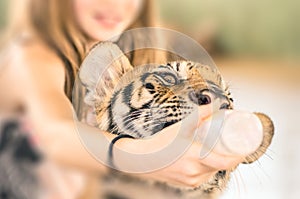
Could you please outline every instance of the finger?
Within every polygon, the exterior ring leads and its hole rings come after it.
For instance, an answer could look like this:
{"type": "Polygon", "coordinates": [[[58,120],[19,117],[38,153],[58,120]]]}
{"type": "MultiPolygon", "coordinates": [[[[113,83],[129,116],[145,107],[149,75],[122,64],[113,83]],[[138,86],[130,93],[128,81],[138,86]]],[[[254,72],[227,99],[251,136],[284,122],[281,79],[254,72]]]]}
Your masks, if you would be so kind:
{"type": "Polygon", "coordinates": [[[183,130],[181,131],[180,131],[182,136],[189,138],[195,137],[194,136],[196,132],[195,131],[199,126],[203,125],[206,120],[211,116],[213,112],[213,108],[211,104],[207,105],[205,105],[201,106],[196,109],[181,121],[176,123],[175,125],[171,125],[175,128],[183,130]]]}
{"type": "Polygon", "coordinates": [[[179,135],[185,138],[188,138],[192,143],[194,135],[196,134],[195,129],[196,131],[197,127],[203,125],[206,120],[211,116],[213,110],[211,105],[204,105],[195,110],[182,120],[176,123],[161,130],[160,133],[155,134],[155,136],[160,138],[162,140],[169,140],[169,142],[165,144],[167,145],[171,142],[179,135]]]}
{"type": "Polygon", "coordinates": [[[207,181],[210,177],[216,173],[216,170],[211,168],[205,165],[198,164],[194,164],[198,166],[194,167],[197,169],[193,169],[193,167],[189,167],[191,166],[191,164],[186,164],[186,166],[189,166],[188,171],[185,166],[181,167],[177,165],[175,169],[170,168],[166,168],[160,171],[161,172],[165,172],[164,178],[162,178],[158,177],[159,180],[164,181],[167,179],[165,178],[169,179],[171,184],[189,188],[198,186],[203,183],[207,181]]]}
{"type": "Polygon", "coordinates": [[[242,156],[235,156],[229,155],[231,156],[215,153],[214,151],[210,151],[205,157],[200,157],[200,153],[198,152],[203,149],[203,145],[202,145],[198,143],[193,143],[193,144],[189,149],[187,152],[188,153],[187,155],[194,158],[198,158],[199,162],[198,163],[199,167],[203,169],[205,168],[205,172],[210,172],[222,170],[227,170],[235,167],[240,163],[244,161],[246,159],[242,156]]]}
{"type": "Polygon", "coordinates": [[[216,170],[227,170],[235,167],[240,163],[244,161],[244,157],[238,156],[226,156],[211,152],[204,158],[200,159],[200,164],[202,164],[212,168],[216,170]]]}
{"type": "Polygon", "coordinates": [[[188,188],[196,188],[202,185],[203,183],[208,182],[208,180],[212,179],[213,177],[216,173],[216,171],[212,172],[210,172],[204,173],[200,175],[193,177],[184,178],[180,179],[181,180],[177,182],[180,183],[181,183],[182,185],[187,187],[188,188]]]}
{"type": "Polygon", "coordinates": [[[225,111],[220,111],[212,116],[210,120],[206,121],[198,130],[198,140],[203,146],[201,153],[201,157],[205,157],[209,153],[212,151],[215,153],[226,156],[244,157],[251,154],[257,150],[262,142],[263,136],[263,130],[262,125],[259,119],[255,114],[243,111],[236,111],[229,110],[225,111]]]}

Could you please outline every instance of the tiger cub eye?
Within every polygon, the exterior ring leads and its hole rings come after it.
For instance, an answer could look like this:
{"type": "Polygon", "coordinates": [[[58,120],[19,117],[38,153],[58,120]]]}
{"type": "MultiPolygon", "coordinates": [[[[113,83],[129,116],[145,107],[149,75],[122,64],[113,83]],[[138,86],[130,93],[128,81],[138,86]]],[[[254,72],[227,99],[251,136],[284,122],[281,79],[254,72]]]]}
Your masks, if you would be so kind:
{"type": "Polygon", "coordinates": [[[176,83],[176,79],[171,75],[166,75],[162,77],[164,78],[164,79],[167,83],[171,84],[175,84],[176,83]]]}

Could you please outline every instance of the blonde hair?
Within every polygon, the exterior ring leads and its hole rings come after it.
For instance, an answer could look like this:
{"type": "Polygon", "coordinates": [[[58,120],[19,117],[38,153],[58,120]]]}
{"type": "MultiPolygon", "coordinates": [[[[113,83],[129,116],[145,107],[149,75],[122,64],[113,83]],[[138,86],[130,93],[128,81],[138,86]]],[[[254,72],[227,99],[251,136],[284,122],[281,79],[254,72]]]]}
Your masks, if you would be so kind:
{"type": "MultiPolygon", "coordinates": [[[[45,41],[48,46],[54,50],[64,63],[66,72],[65,85],[65,94],[71,99],[73,85],[80,65],[88,51],[87,45],[87,39],[80,29],[76,26],[72,10],[71,0],[16,0],[12,0],[11,4],[11,16],[9,16],[10,22],[9,20],[8,31],[9,37],[16,37],[25,30],[29,28],[32,32],[45,41]]],[[[144,4],[139,16],[135,22],[128,28],[147,27],[154,26],[153,0],[144,0],[144,4]]],[[[132,42],[137,42],[133,40],[132,42]]]]}

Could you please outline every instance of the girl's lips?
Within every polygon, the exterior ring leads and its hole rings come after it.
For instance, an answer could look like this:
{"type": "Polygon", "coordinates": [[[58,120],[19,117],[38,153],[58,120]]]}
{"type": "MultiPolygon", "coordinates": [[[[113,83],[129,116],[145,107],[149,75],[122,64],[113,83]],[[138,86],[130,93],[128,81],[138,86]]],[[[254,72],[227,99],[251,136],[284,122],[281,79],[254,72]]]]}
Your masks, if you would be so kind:
{"type": "Polygon", "coordinates": [[[115,28],[121,21],[121,19],[119,17],[107,16],[99,14],[98,14],[94,17],[97,22],[101,25],[109,29],[115,28]]]}

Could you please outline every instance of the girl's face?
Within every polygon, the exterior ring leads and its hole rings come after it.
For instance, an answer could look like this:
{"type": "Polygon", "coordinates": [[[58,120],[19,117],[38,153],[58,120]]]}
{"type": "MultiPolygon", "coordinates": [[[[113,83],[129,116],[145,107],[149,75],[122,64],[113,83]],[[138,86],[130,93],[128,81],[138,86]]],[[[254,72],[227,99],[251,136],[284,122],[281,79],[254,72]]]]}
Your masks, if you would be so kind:
{"type": "Polygon", "coordinates": [[[83,33],[87,35],[92,41],[103,41],[112,38],[112,37],[120,34],[134,22],[139,14],[139,12],[141,9],[143,0],[73,0],[76,21],[83,33]]]}

